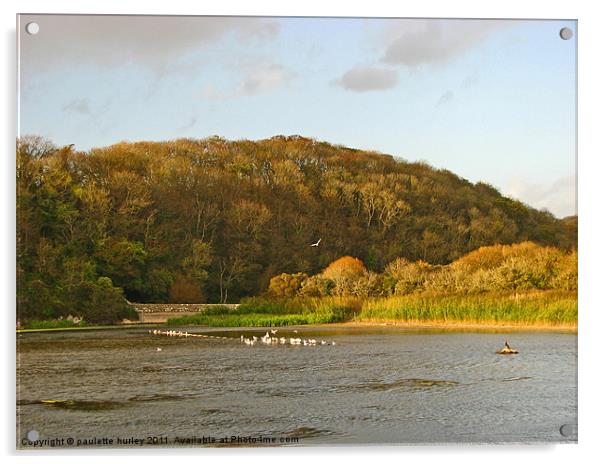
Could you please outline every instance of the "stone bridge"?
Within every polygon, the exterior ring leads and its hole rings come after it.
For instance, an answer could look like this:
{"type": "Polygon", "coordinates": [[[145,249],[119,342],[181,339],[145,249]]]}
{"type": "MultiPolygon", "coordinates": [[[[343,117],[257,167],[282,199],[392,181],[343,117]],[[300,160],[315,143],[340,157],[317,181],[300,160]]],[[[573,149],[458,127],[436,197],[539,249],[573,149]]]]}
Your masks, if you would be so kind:
{"type": "Polygon", "coordinates": [[[160,304],[129,303],[137,311],[139,319],[137,323],[165,323],[169,319],[183,316],[192,315],[204,312],[210,308],[224,307],[234,311],[240,304],[178,304],[174,303],[160,304]]]}

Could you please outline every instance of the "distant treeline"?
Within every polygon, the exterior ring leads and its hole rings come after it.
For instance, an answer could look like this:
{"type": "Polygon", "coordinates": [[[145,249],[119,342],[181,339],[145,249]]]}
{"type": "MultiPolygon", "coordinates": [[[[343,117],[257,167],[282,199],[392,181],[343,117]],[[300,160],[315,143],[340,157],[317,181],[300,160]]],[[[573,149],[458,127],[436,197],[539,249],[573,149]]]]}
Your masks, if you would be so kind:
{"type": "Polygon", "coordinates": [[[511,245],[498,245],[480,248],[447,265],[432,265],[423,261],[411,262],[403,258],[397,258],[388,265],[382,273],[370,272],[360,260],[350,256],[340,258],[332,263],[322,272],[312,276],[302,273],[289,274],[284,273],[271,278],[267,296],[274,298],[309,297],[385,297],[397,295],[421,294],[425,296],[458,295],[476,295],[488,293],[505,294],[515,294],[538,290],[561,290],[576,293],[578,284],[578,264],[576,251],[567,252],[551,247],[543,247],[530,242],[511,245]]]}
{"type": "Polygon", "coordinates": [[[576,218],[561,220],[506,197],[485,183],[472,184],[448,171],[435,169],[424,163],[409,163],[386,155],[347,148],[305,138],[280,136],[261,141],[228,141],[218,137],[201,140],[182,139],[170,142],[122,143],[85,152],[74,151],[72,147],[57,147],[38,137],[26,137],[17,142],[17,294],[19,318],[53,318],[70,314],[84,316],[87,321],[111,321],[124,315],[124,298],[138,302],[229,302],[264,292],[271,278],[282,273],[316,275],[341,256],[354,255],[373,273],[382,274],[397,258],[439,266],[448,264],[481,246],[529,241],[563,250],[576,249],[576,218]],[[308,246],[321,238],[319,247],[308,246]]]}

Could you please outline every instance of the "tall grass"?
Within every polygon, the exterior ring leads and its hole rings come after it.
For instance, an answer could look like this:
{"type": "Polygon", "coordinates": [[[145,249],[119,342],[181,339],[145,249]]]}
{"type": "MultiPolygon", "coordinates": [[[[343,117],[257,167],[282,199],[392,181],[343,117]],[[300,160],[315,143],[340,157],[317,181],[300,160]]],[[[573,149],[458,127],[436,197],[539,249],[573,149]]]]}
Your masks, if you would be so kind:
{"type": "Polygon", "coordinates": [[[83,327],[87,325],[82,321],[76,325],[72,320],[66,319],[51,319],[49,320],[32,320],[24,321],[22,325],[22,329],[33,329],[37,330],[48,329],[58,329],[62,328],[83,327]]]}
{"type": "Polygon", "coordinates": [[[575,292],[553,291],[542,291],[516,295],[512,294],[450,295],[413,295],[366,300],[361,311],[353,320],[360,321],[380,321],[385,320],[398,321],[479,322],[483,323],[500,322],[535,324],[542,323],[556,325],[577,323],[577,298],[575,292]]]}
{"type": "Polygon", "coordinates": [[[321,324],[341,322],[351,319],[354,313],[361,309],[361,301],[356,299],[335,297],[321,298],[265,299],[267,298],[254,297],[245,299],[236,310],[205,312],[196,315],[180,317],[168,320],[168,325],[204,325],[222,327],[260,327],[312,324],[321,324]]]}
{"type": "Polygon", "coordinates": [[[235,310],[221,308],[200,314],[170,319],[168,325],[203,325],[221,327],[262,327],[310,324],[323,324],[349,321],[364,322],[392,321],[401,322],[440,322],[507,323],[531,325],[540,324],[554,325],[573,324],[577,322],[577,296],[575,292],[561,291],[539,291],[520,294],[509,293],[470,295],[432,295],[424,294],[361,299],[340,297],[279,299],[248,298],[235,310]]]}

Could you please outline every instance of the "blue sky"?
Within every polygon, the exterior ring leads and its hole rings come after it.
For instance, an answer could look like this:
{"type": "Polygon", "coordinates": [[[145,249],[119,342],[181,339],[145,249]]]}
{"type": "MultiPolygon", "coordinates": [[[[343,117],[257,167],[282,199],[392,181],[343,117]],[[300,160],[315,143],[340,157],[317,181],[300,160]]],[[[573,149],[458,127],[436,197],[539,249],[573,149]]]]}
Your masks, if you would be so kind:
{"type": "Polygon", "coordinates": [[[484,181],[537,208],[545,208],[560,217],[575,213],[575,80],[576,38],[561,41],[558,30],[566,26],[576,31],[576,23],[568,21],[411,20],[348,18],[247,18],[26,16],[20,18],[20,135],[35,134],[46,136],[59,145],[74,143],[79,151],[127,140],[161,140],[218,135],[231,139],[263,139],[279,134],[299,134],[334,143],[376,150],[409,160],[424,160],[435,167],[446,168],[474,182],[484,181]],[[38,35],[25,34],[24,26],[33,20],[41,26],[38,35]]]}

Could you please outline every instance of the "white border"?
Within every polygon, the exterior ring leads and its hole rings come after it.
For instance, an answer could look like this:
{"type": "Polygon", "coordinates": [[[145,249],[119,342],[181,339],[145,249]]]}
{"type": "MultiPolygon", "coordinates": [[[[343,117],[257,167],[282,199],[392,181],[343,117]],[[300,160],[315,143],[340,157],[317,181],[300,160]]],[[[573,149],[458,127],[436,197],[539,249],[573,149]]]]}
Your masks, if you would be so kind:
{"type": "MultiPolygon", "coordinates": [[[[602,47],[602,19],[595,9],[596,1],[544,1],[507,0],[493,3],[473,0],[395,2],[383,0],[360,1],[356,0],[337,1],[307,0],[295,3],[275,0],[229,1],[211,2],[175,0],[149,0],[142,2],[109,0],[84,2],[73,0],[5,0],[0,5],[2,28],[2,83],[4,107],[0,114],[3,145],[2,168],[2,238],[5,245],[1,268],[4,323],[3,352],[4,366],[1,427],[2,449],[10,461],[15,460],[14,373],[14,272],[15,267],[14,142],[16,134],[15,63],[15,13],[208,14],[255,15],[364,16],[541,18],[579,19],[579,229],[580,266],[579,399],[579,445],[551,446],[495,446],[387,447],[256,450],[198,450],[156,451],[139,456],[147,462],[163,462],[173,453],[181,456],[175,459],[206,460],[224,456],[237,461],[275,460],[290,463],[342,458],[365,462],[373,455],[379,460],[417,459],[422,462],[441,461],[504,463],[543,458],[548,462],[562,462],[585,459],[596,451],[597,432],[600,428],[599,373],[599,345],[595,343],[596,332],[602,329],[601,319],[602,307],[598,304],[595,291],[601,272],[596,272],[602,261],[600,253],[600,206],[602,178],[600,140],[602,135],[600,85],[602,77],[598,55],[602,47]]],[[[26,462],[81,462],[83,455],[86,462],[105,462],[109,454],[111,460],[122,460],[117,456],[126,455],[132,458],[136,452],[115,451],[107,452],[92,451],[84,453],[61,455],[57,453],[17,453],[26,462]]]]}

